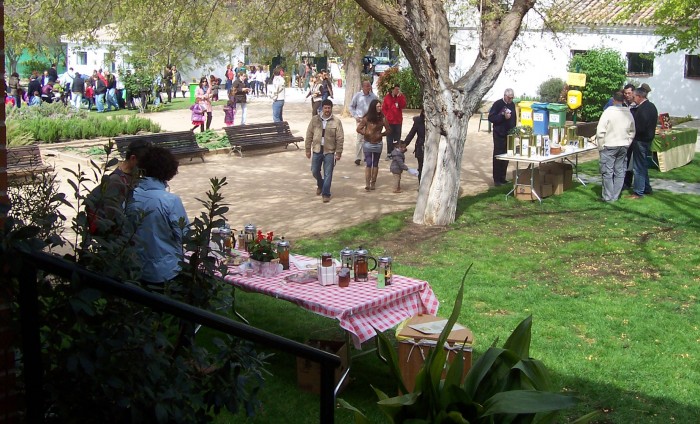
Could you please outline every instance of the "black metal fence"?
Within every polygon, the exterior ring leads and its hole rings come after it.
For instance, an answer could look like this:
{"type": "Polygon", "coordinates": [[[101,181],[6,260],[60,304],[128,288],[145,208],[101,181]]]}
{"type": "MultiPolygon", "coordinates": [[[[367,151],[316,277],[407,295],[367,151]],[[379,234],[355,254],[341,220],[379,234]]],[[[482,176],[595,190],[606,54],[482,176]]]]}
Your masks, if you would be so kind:
{"type": "Polygon", "coordinates": [[[39,270],[67,279],[79,278],[81,282],[106,293],[144,305],[157,311],[164,312],[243,339],[318,363],[321,369],[320,423],[333,423],[335,405],[334,382],[334,369],[341,364],[338,356],[295,341],[278,336],[166,297],[92,272],[55,256],[40,252],[22,253],[23,265],[21,271],[18,297],[22,330],[24,372],[26,391],[26,419],[28,423],[43,423],[44,406],[42,390],[43,369],[41,362],[39,323],[39,307],[37,281],[39,270]]]}

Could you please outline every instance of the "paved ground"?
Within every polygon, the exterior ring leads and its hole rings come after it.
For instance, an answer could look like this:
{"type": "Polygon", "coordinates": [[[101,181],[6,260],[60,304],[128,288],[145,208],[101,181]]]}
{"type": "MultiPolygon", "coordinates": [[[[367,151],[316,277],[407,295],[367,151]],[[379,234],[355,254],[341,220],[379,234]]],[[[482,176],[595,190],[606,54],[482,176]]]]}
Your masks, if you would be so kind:
{"type": "MultiPolygon", "coordinates": [[[[382,162],[376,192],[364,191],[364,172],[362,167],[354,164],[355,121],[350,118],[343,118],[346,136],[345,153],[335,169],[332,190],[333,197],[331,203],[323,204],[320,197],[315,195],[315,184],[310,172],[310,163],[302,150],[279,148],[246,155],[242,158],[225,154],[207,155],[205,164],[198,160],[181,162],[179,173],[170,183],[171,191],[180,195],[191,218],[199,215],[202,208],[196,198],[203,198],[212,177],[226,178],[228,183],[224,193],[231,210],[227,215],[233,227],[239,229],[247,223],[253,223],[265,230],[270,230],[291,240],[327,232],[377,218],[386,213],[409,209],[415,205],[417,191],[417,179],[405,174],[402,183],[403,193],[394,195],[391,191],[392,178],[388,170],[389,162],[382,162]]],[[[478,130],[479,116],[471,118],[462,164],[461,183],[461,195],[475,194],[487,190],[491,181],[491,134],[478,130]]],[[[304,136],[311,115],[309,102],[304,100],[303,93],[288,89],[284,115],[294,133],[304,136]]],[[[160,124],[164,131],[188,130],[191,126],[189,109],[143,115],[160,124]]],[[[271,122],[271,100],[264,98],[250,99],[248,110],[248,123],[271,122]]],[[[66,193],[71,193],[64,167],[75,168],[78,161],[63,155],[48,160],[55,162],[66,193]]],[[[700,193],[699,185],[658,181],[651,182],[655,188],[683,192],[700,193]]],[[[224,127],[222,106],[214,107],[212,128],[216,130],[224,127]]],[[[406,111],[402,134],[407,135],[416,111],[406,111]]],[[[407,160],[409,167],[418,167],[409,145],[407,160]]],[[[343,89],[336,89],[336,99],[343,99],[343,89]]],[[[700,126],[700,121],[693,121],[687,126],[700,126]]],[[[71,211],[66,210],[66,215],[72,219],[71,211]]],[[[597,154],[592,151],[590,158],[596,158],[597,154]]],[[[236,123],[240,123],[240,116],[236,115],[236,123]]]]}
{"type": "MultiPolygon", "coordinates": [[[[199,215],[202,208],[196,198],[202,198],[209,186],[209,178],[226,176],[228,184],[224,192],[231,209],[227,217],[237,229],[250,222],[265,230],[271,230],[292,240],[341,228],[377,218],[384,214],[414,207],[417,194],[417,179],[405,174],[402,182],[403,194],[392,194],[392,179],[388,169],[390,161],[381,163],[376,192],[364,191],[364,169],[354,164],[354,152],[351,153],[356,137],[354,119],[344,117],[343,122],[346,135],[345,152],[335,169],[330,203],[323,204],[320,196],[315,196],[315,183],[310,172],[310,162],[305,156],[302,145],[300,150],[279,148],[246,155],[242,158],[225,154],[207,155],[205,164],[198,160],[181,162],[179,173],[170,183],[171,191],[180,195],[191,218],[199,215]]],[[[462,195],[479,193],[486,190],[491,179],[491,135],[485,131],[477,132],[478,116],[470,121],[469,134],[462,165],[462,195]]],[[[309,101],[303,102],[303,96],[293,91],[284,108],[284,116],[294,133],[304,136],[311,114],[311,107],[309,101]]],[[[167,132],[191,128],[189,110],[144,114],[160,125],[167,132]]],[[[248,123],[271,122],[271,101],[267,99],[252,99],[248,108],[248,123]]],[[[54,161],[57,169],[74,168],[77,162],[63,155],[48,161],[54,161]]],[[[212,129],[223,129],[223,111],[221,106],[214,108],[212,129]]],[[[405,115],[403,130],[404,136],[409,132],[415,111],[407,111],[405,115]]],[[[418,167],[409,145],[406,161],[410,167],[418,167]]],[[[67,174],[60,170],[60,178],[65,182],[67,174]]],[[[64,183],[65,193],[71,193],[70,187],[64,183]]],[[[336,92],[336,98],[342,98],[340,93],[336,92]]],[[[72,217],[70,211],[65,211],[68,217],[72,217]]]]}

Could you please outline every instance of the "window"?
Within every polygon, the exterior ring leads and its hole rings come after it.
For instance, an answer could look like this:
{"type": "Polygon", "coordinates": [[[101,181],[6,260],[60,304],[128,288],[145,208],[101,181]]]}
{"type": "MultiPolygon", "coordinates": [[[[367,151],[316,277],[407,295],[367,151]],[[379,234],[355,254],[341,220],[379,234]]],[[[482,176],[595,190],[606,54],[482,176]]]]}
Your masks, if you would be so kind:
{"type": "Polygon", "coordinates": [[[685,75],[684,73],[685,78],[700,78],[700,55],[686,55],[685,58],[685,75]]]}
{"type": "Polygon", "coordinates": [[[577,55],[583,55],[587,53],[589,51],[585,50],[570,50],[570,56],[573,57],[577,55]]]}
{"type": "Polygon", "coordinates": [[[642,76],[649,76],[653,75],[654,53],[627,53],[627,75],[642,76]]]}
{"type": "Polygon", "coordinates": [[[449,62],[452,66],[453,65],[456,63],[456,45],[450,45],[449,52],[449,62]]]}
{"type": "Polygon", "coordinates": [[[87,52],[83,51],[79,51],[77,52],[76,53],[76,64],[79,65],[87,65],[87,52]]]}

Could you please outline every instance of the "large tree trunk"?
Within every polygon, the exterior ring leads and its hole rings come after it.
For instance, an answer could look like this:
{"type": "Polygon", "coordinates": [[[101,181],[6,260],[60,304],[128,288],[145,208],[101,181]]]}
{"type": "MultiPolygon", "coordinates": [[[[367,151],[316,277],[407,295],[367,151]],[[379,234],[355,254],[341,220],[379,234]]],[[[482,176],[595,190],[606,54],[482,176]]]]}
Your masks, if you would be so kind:
{"type": "Polygon", "coordinates": [[[344,57],[344,64],[346,81],[345,82],[345,93],[344,104],[342,112],[342,116],[350,116],[349,107],[353,97],[360,89],[361,83],[362,60],[364,53],[359,49],[353,49],[350,55],[344,57]]]}
{"type": "Polygon", "coordinates": [[[415,223],[429,225],[446,225],[454,222],[459,191],[461,164],[469,119],[483,97],[493,85],[501,70],[509,49],[518,34],[523,17],[534,6],[535,0],[515,0],[511,8],[507,9],[497,0],[481,0],[481,25],[480,52],[470,70],[454,84],[449,77],[449,47],[450,43],[449,24],[442,0],[398,0],[394,3],[380,2],[373,0],[356,0],[359,5],[389,30],[402,49],[422,87],[426,120],[426,138],[423,174],[413,219],[415,223]]]}

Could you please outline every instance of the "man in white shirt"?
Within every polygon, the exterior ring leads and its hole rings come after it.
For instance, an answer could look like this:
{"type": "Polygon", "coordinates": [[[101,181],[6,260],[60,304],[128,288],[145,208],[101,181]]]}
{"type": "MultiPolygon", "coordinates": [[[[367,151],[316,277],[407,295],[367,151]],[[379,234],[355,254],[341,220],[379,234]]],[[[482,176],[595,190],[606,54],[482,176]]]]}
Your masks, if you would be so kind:
{"type": "MultiPolygon", "coordinates": [[[[366,114],[372,100],[379,99],[372,91],[372,86],[369,80],[362,81],[361,90],[353,96],[349,108],[351,115],[355,118],[357,123],[361,121],[363,116],[366,114]]],[[[363,157],[362,147],[364,142],[363,135],[358,133],[356,143],[356,155],[355,164],[359,166],[363,157]]]]}
{"type": "Polygon", "coordinates": [[[599,165],[603,183],[602,194],[602,200],[606,202],[613,202],[617,200],[621,193],[625,176],[627,151],[635,135],[635,122],[630,110],[624,105],[625,95],[619,90],[613,94],[611,106],[605,109],[598,122],[596,137],[600,156],[599,165]]]}

